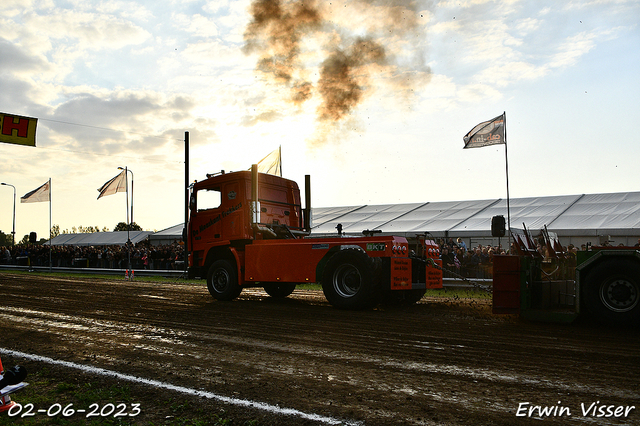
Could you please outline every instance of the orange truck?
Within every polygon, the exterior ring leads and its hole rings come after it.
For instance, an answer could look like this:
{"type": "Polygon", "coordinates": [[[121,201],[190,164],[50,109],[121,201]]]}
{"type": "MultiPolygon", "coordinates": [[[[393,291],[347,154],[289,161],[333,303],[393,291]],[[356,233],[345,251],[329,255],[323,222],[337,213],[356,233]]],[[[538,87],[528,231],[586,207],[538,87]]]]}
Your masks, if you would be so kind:
{"type": "Polygon", "coordinates": [[[250,171],[245,171],[207,175],[207,179],[193,183],[191,188],[189,206],[189,219],[186,233],[189,255],[189,276],[206,278],[209,292],[216,300],[227,301],[238,298],[243,288],[262,287],[271,296],[277,298],[288,297],[300,283],[321,283],[325,297],[333,307],[348,309],[366,309],[385,302],[414,303],[421,299],[427,288],[443,288],[438,248],[435,242],[423,236],[413,248],[405,237],[377,235],[381,231],[363,231],[364,236],[348,237],[339,232],[335,237],[316,237],[311,235],[310,176],[305,179],[305,208],[301,203],[300,189],[294,181],[277,176],[259,173],[255,164],[250,171]]]}

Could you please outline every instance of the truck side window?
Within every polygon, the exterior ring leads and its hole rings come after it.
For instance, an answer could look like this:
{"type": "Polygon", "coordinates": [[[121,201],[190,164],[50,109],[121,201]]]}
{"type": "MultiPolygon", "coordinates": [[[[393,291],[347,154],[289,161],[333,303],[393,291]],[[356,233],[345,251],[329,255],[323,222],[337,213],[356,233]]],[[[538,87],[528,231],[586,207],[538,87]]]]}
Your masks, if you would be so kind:
{"type": "Polygon", "coordinates": [[[197,210],[199,211],[217,208],[221,206],[221,193],[219,187],[214,189],[210,189],[202,190],[198,191],[196,196],[197,210]]]}

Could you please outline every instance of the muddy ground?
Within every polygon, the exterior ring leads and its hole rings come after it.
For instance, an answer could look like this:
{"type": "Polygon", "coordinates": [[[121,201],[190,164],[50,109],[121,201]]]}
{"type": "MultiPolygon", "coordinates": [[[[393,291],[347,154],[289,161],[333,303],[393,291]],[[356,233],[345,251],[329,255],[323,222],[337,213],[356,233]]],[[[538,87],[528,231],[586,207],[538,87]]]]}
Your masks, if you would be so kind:
{"type": "MultiPolygon", "coordinates": [[[[245,290],[235,302],[218,302],[211,298],[203,284],[131,282],[120,279],[62,278],[2,272],[0,280],[0,354],[5,367],[20,362],[34,374],[45,368],[70,381],[88,380],[94,373],[20,357],[16,351],[108,370],[209,393],[195,396],[142,383],[130,382],[132,396],[140,405],[141,415],[126,420],[135,424],[162,424],[176,417],[163,400],[182,402],[219,420],[221,412],[232,424],[275,425],[354,424],[375,425],[489,425],[540,424],[540,410],[534,405],[552,411],[542,418],[550,424],[640,424],[640,332],[636,329],[617,330],[587,323],[564,325],[525,322],[516,318],[493,316],[486,300],[424,299],[415,306],[355,312],[337,310],[328,305],[321,292],[298,290],[286,300],[274,300],[259,290],[245,290]],[[296,411],[288,415],[245,404],[251,401],[296,411]],[[611,408],[585,415],[582,411],[597,402],[611,408]],[[211,394],[232,399],[225,401],[211,398],[211,394]]],[[[106,384],[127,382],[127,378],[101,378],[106,384]]]]}

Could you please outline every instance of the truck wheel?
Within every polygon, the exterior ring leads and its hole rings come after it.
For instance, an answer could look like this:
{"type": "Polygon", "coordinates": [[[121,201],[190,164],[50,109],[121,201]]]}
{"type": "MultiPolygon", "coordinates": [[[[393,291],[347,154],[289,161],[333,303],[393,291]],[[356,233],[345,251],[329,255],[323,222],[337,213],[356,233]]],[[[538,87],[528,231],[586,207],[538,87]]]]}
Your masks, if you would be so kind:
{"type": "Polygon", "coordinates": [[[267,283],[263,285],[265,290],[270,297],[277,298],[284,298],[290,295],[295,290],[296,284],[290,283],[267,283]]]}
{"type": "Polygon", "coordinates": [[[216,300],[225,301],[229,301],[238,297],[241,292],[242,288],[238,285],[237,272],[234,266],[228,260],[219,260],[214,262],[208,270],[207,279],[207,286],[210,293],[216,300]]]}
{"type": "Polygon", "coordinates": [[[640,264],[635,262],[621,259],[610,259],[602,262],[594,267],[586,277],[584,301],[589,311],[599,319],[612,324],[625,324],[640,320],[640,264]]]}
{"type": "Polygon", "coordinates": [[[338,252],[329,259],[323,272],[322,285],[325,296],[332,306],[343,309],[363,309],[373,306],[378,300],[378,287],[374,271],[374,262],[363,252],[353,249],[347,249],[338,252]]]}

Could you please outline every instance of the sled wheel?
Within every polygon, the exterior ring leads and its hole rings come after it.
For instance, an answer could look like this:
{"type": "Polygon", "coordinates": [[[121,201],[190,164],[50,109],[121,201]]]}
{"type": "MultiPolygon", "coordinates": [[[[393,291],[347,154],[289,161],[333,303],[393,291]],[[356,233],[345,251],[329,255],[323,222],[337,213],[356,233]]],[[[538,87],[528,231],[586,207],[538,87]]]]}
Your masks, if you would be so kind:
{"type": "Polygon", "coordinates": [[[594,267],[588,274],[585,281],[585,291],[584,300],[588,310],[600,320],[612,324],[625,324],[640,320],[640,265],[634,261],[623,259],[610,259],[602,262],[594,267]]]}

